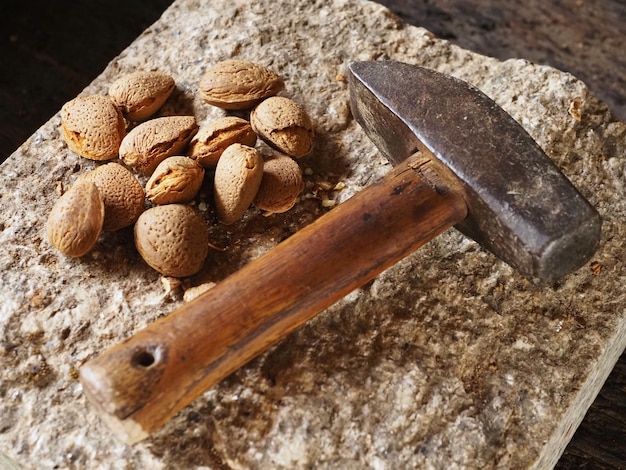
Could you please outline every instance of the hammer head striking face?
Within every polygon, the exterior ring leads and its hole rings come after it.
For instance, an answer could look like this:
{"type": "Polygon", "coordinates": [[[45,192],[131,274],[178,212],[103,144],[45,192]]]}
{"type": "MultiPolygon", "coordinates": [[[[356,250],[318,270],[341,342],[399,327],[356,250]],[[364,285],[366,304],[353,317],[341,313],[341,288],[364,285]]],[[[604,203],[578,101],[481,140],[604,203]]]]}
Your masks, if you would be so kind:
{"type": "Polygon", "coordinates": [[[419,150],[440,165],[442,172],[452,175],[468,206],[468,218],[456,227],[526,276],[540,282],[552,282],[580,267],[593,255],[599,242],[601,223],[599,215],[520,125],[498,105],[472,85],[447,75],[414,65],[391,61],[357,62],[350,65],[350,95],[353,115],[379,149],[394,165],[419,150]]]}

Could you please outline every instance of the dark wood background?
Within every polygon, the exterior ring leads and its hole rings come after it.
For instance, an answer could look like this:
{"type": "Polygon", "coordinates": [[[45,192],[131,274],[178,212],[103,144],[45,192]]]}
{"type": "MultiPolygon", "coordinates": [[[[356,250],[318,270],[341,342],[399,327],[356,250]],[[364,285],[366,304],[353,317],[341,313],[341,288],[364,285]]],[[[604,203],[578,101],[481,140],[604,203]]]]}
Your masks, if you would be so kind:
{"type": "MultiPolygon", "coordinates": [[[[3,0],[0,12],[0,162],[8,156],[38,128],[97,76],[111,59],[125,48],[171,4],[173,0],[93,0],[87,1],[51,0],[3,0]]],[[[626,121],[626,0],[499,0],[379,0],[409,23],[425,27],[437,35],[470,50],[502,59],[518,57],[550,65],[572,73],[586,82],[595,95],[605,102],[619,119],[626,121]]],[[[626,469],[626,354],[622,356],[559,462],[557,469],[626,469]]]]}

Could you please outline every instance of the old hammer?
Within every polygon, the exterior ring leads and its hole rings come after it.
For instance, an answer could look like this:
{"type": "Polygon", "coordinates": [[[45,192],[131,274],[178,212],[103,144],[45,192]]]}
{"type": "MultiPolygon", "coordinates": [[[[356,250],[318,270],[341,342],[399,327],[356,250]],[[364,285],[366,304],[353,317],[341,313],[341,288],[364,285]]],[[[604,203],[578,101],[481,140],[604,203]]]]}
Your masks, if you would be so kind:
{"type": "Polygon", "coordinates": [[[368,281],[446,229],[455,226],[529,278],[548,284],[582,266],[593,254],[599,242],[601,223],[599,215],[520,126],[485,94],[463,81],[412,64],[381,62],[357,62],[350,65],[349,89],[353,115],[384,155],[396,166],[383,177],[191,302],[83,365],[79,373],[86,394],[116,435],[131,444],[147,437],[202,393],[354,289],[368,281]]]}

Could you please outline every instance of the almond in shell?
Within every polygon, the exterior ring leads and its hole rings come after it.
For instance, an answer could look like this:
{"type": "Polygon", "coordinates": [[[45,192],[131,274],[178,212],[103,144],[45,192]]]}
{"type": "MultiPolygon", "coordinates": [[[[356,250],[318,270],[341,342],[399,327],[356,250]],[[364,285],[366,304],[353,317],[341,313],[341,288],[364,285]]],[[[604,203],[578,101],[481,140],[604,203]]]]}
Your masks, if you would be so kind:
{"type": "Polygon", "coordinates": [[[124,163],[140,174],[148,176],[152,174],[157,165],[170,156],[183,154],[189,142],[199,129],[194,116],[168,116],[153,119],[143,122],[129,132],[121,142],[119,153],[124,163]]]}
{"type": "Polygon", "coordinates": [[[164,160],[159,164],[146,184],[146,195],[153,203],[158,204],[184,203],[192,200],[199,191],[204,179],[204,168],[197,162],[186,156],[172,156],[164,160]]]}
{"type": "Polygon", "coordinates": [[[100,161],[109,160],[117,157],[121,142],[126,132],[125,122],[122,114],[109,97],[99,95],[79,96],[64,104],[61,110],[61,128],[64,139],[72,151],[85,158],[100,161]]]}
{"type": "Polygon", "coordinates": [[[50,243],[62,253],[71,257],[80,257],[90,252],[97,242],[103,227],[104,215],[104,203],[95,184],[89,181],[77,181],[71,188],[62,195],[52,208],[46,223],[46,231],[50,243]]]}
{"type": "Polygon", "coordinates": [[[303,107],[298,103],[288,98],[275,96],[262,101],[251,113],[250,120],[253,130],[267,143],[279,151],[295,158],[304,157],[312,151],[314,139],[314,132],[311,120],[303,107]]]}
{"type": "Polygon", "coordinates": [[[147,264],[165,276],[182,277],[190,276],[198,272],[205,263],[208,253],[209,244],[208,229],[200,213],[190,206],[181,204],[167,204],[153,207],[142,213],[135,225],[134,232],[135,245],[141,256],[147,264]]]}
{"type": "Polygon", "coordinates": [[[122,76],[115,81],[109,88],[109,96],[116,105],[129,120],[137,122],[147,119],[156,113],[160,107],[164,104],[175,88],[175,81],[170,75],[156,71],[137,71],[122,76]]]}
{"type": "Polygon", "coordinates": [[[204,168],[215,168],[221,155],[227,147],[235,143],[239,143],[247,146],[254,147],[257,137],[248,120],[234,116],[226,116],[201,127],[191,141],[189,145],[188,153],[190,157],[198,161],[204,168]]]}
{"type": "Polygon", "coordinates": [[[249,109],[264,99],[277,94],[284,88],[284,83],[281,77],[271,70],[261,65],[246,61],[231,59],[216,63],[205,72],[199,84],[200,94],[203,100],[212,105],[225,109],[232,110],[249,109]]]}
{"type": "Polygon", "coordinates": [[[216,209],[219,220],[225,224],[231,224],[241,219],[254,200],[261,182],[263,174],[263,159],[260,153],[254,148],[238,144],[233,144],[226,149],[219,160],[215,169],[214,192],[216,209]]]}
{"type": "Polygon", "coordinates": [[[264,162],[262,181],[254,201],[254,205],[268,215],[275,213],[282,213],[287,211],[293,207],[298,197],[304,188],[302,172],[297,162],[290,157],[284,155],[276,154],[270,158],[266,158],[264,162]]]}
{"type": "Polygon", "coordinates": [[[132,225],[143,211],[145,203],[145,191],[133,173],[120,163],[110,162],[82,175],[79,179],[93,182],[97,187],[105,206],[105,215],[102,229],[106,231],[115,231],[132,225]]]}

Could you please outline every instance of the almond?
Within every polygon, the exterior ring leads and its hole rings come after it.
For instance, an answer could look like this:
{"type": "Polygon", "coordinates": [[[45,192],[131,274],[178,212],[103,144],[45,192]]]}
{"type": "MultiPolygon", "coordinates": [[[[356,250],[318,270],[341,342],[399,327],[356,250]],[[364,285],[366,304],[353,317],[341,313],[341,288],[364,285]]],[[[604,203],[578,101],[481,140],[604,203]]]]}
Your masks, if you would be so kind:
{"type": "Polygon", "coordinates": [[[263,174],[263,159],[260,153],[254,148],[238,144],[233,144],[226,149],[219,160],[215,171],[214,192],[216,209],[218,217],[223,224],[231,224],[242,218],[254,199],[260,185],[263,174]]]}
{"type": "Polygon", "coordinates": [[[191,201],[199,191],[204,179],[204,169],[199,163],[186,156],[173,156],[165,159],[159,164],[146,184],[146,195],[154,204],[161,204],[182,203],[191,201]]]}
{"type": "Polygon", "coordinates": [[[134,229],[135,244],[139,253],[146,263],[164,276],[183,277],[190,276],[198,272],[206,261],[209,246],[208,229],[202,217],[196,210],[189,206],[180,204],[168,204],[147,209],[139,218],[134,229]]]}
{"type": "Polygon", "coordinates": [[[157,112],[160,107],[164,104],[175,88],[175,83],[173,78],[167,74],[155,71],[138,71],[124,75],[116,80],[110,87],[108,92],[113,102],[129,120],[137,122],[147,119],[157,112]]]}
{"type": "Polygon", "coordinates": [[[80,179],[93,182],[97,187],[105,206],[105,213],[103,225],[103,231],[115,231],[132,225],[143,211],[145,203],[145,194],[142,186],[132,172],[118,162],[110,162],[95,169],[81,176],[80,179]]]}
{"type": "Polygon", "coordinates": [[[254,147],[257,137],[250,124],[247,120],[233,116],[227,116],[222,118],[201,127],[195,136],[191,140],[188,153],[190,157],[196,160],[205,168],[215,168],[220,157],[224,150],[229,146],[235,143],[239,143],[247,146],[254,147]]]}
{"type": "Polygon", "coordinates": [[[141,123],[127,134],[122,141],[119,150],[120,156],[126,164],[138,173],[146,176],[150,175],[161,161],[170,156],[183,154],[189,142],[199,129],[194,116],[168,116],[157,118],[141,123]]]}
{"type": "Polygon", "coordinates": [[[262,180],[253,204],[259,209],[265,212],[265,216],[274,213],[282,213],[292,208],[304,187],[302,172],[298,164],[291,158],[285,155],[275,155],[270,158],[266,158],[264,162],[262,180]]]}
{"type": "Polygon", "coordinates": [[[99,95],[80,96],[64,104],[61,110],[61,126],[63,137],[72,151],[85,158],[101,161],[116,158],[118,155],[120,144],[126,132],[125,123],[122,114],[109,97],[99,95]]]}
{"type": "Polygon", "coordinates": [[[103,226],[104,216],[104,203],[95,184],[89,181],[79,181],[60,197],[53,207],[47,219],[46,230],[50,243],[62,253],[71,257],[79,257],[88,253],[95,245],[100,235],[103,226]]]}
{"type": "Polygon", "coordinates": [[[301,105],[286,97],[270,97],[262,102],[251,112],[250,119],[253,130],[268,144],[281,152],[293,157],[298,158],[308,155],[312,151],[314,138],[313,127],[309,116],[301,105]]]}
{"type": "Polygon", "coordinates": [[[207,70],[201,79],[199,87],[201,96],[205,102],[221,108],[230,110],[249,109],[264,99],[277,94],[284,88],[284,83],[281,77],[266,67],[252,62],[231,59],[222,61],[217,63],[207,70]]]}

